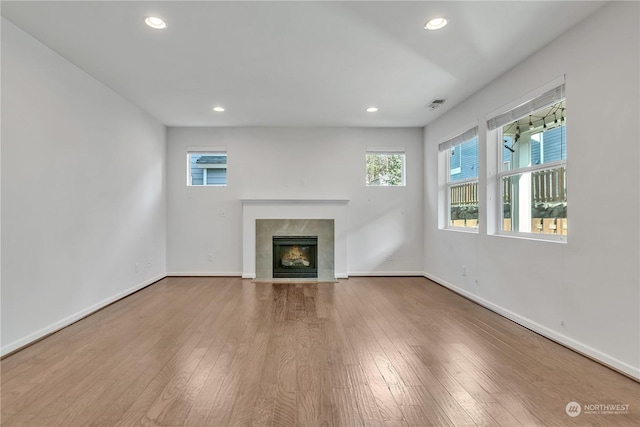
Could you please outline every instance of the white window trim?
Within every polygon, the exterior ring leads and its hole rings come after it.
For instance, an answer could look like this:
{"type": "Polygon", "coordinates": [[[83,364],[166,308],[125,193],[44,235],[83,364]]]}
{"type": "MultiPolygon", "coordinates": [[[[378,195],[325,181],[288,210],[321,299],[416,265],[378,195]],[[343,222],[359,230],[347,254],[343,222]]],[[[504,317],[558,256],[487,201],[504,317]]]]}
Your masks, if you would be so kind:
{"type": "Polygon", "coordinates": [[[373,147],[369,146],[365,148],[367,153],[378,154],[398,154],[400,153],[405,155],[406,151],[405,147],[373,147]]]}
{"type": "Polygon", "coordinates": [[[373,155],[378,155],[385,154],[394,155],[401,154],[403,159],[402,164],[402,183],[397,185],[372,185],[365,182],[365,186],[373,188],[378,187],[386,188],[401,187],[406,187],[406,166],[407,160],[406,151],[405,147],[366,147],[365,156],[365,169],[366,167],[366,156],[370,154],[373,155]]]}
{"type": "Polygon", "coordinates": [[[452,221],[451,216],[451,187],[457,185],[476,182],[479,187],[479,177],[462,180],[456,181],[455,182],[447,181],[445,188],[445,192],[446,204],[445,209],[446,221],[444,229],[448,230],[457,231],[461,231],[474,233],[478,233],[479,227],[479,219],[475,227],[456,226],[451,224],[452,221]]]}
{"type": "MultiPolygon", "coordinates": [[[[502,222],[504,218],[504,213],[502,203],[502,195],[501,192],[497,198],[497,204],[496,208],[498,213],[497,217],[498,217],[496,232],[490,234],[492,235],[527,239],[532,240],[565,243],[567,242],[568,235],[556,234],[545,234],[530,232],[503,230],[502,227],[502,222]]],[[[498,188],[501,188],[502,182],[502,176],[497,181],[498,188]]],[[[550,168],[543,168],[546,169],[555,169],[552,167],[550,168]]]]}
{"type": "MultiPolygon", "coordinates": [[[[479,190],[479,170],[478,176],[461,180],[453,181],[450,180],[452,172],[450,168],[451,154],[450,150],[455,147],[473,138],[477,138],[478,160],[480,147],[477,123],[468,127],[466,131],[460,133],[453,137],[446,140],[438,145],[439,151],[444,153],[445,158],[444,167],[444,215],[445,221],[443,229],[446,230],[473,233],[477,234],[479,231],[479,219],[475,227],[455,226],[451,224],[451,188],[452,186],[476,182],[479,190]]],[[[461,160],[460,167],[455,169],[457,174],[461,171],[462,161],[460,148],[460,158],[461,160]]]]}
{"type": "MultiPolygon", "coordinates": [[[[203,185],[196,185],[192,184],[191,167],[191,154],[220,155],[224,154],[228,158],[228,154],[225,146],[221,146],[219,147],[187,147],[186,160],[187,187],[227,187],[228,183],[224,184],[206,184],[207,175],[208,169],[212,168],[223,169],[227,169],[227,164],[223,167],[220,165],[212,165],[212,167],[202,167],[203,175],[203,185]]],[[[228,179],[228,173],[227,175],[227,181],[228,179]]]]}
{"type": "MultiPolygon", "coordinates": [[[[525,167],[504,171],[500,167],[503,163],[501,146],[503,141],[502,126],[494,128],[489,124],[502,116],[506,120],[505,116],[522,105],[533,102],[537,98],[549,95],[554,90],[561,95],[559,99],[553,99],[553,104],[566,99],[565,90],[565,77],[563,76],[533,91],[504,107],[490,114],[487,120],[487,141],[493,140],[497,161],[498,168],[495,174],[495,188],[488,191],[495,196],[495,231],[488,234],[500,237],[518,238],[528,240],[542,241],[558,243],[566,243],[569,235],[553,234],[545,234],[529,232],[503,230],[504,211],[502,203],[502,181],[504,177],[544,170],[555,169],[567,166],[567,158],[559,161],[525,167]]],[[[523,115],[519,117],[508,117],[511,122],[527,116],[523,115]]]]}
{"type": "MultiPolygon", "coordinates": [[[[559,234],[544,234],[531,232],[503,230],[504,210],[502,203],[502,180],[507,177],[536,172],[535,171],[556,169],[562,167],[566,167],[566,160],[561,161],[552,162],[542,165],[534,165],[506,171],[499,171],[496,175],[496,208],[497,216],[496,233],[491,233],[494,235],[528,239],[533,240],[566,243],[568,236],[559,234]]],[[[498,150],[498,165],[502,159],[501,150],[498,150]]],[[[501,130],[497,138],[496,143],[502,140],[501,130]]]]}

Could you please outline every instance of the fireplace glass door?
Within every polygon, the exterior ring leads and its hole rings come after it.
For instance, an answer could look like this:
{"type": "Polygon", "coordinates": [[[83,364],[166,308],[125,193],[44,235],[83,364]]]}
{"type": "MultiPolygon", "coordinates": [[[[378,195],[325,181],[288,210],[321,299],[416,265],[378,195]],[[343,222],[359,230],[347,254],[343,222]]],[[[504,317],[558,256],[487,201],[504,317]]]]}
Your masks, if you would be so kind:
{"type": "Polygon", "coordinates": [[[273,278],[318,278],[317,263],[317,236],[273,236],[273,278]]]}

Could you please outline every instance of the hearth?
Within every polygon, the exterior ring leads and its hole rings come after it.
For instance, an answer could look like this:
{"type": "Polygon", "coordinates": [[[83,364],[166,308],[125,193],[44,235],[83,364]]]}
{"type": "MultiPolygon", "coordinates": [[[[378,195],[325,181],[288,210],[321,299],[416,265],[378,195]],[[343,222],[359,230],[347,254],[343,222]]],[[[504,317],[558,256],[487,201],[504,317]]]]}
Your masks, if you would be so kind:
{"type": "Polygon", "coordinates": [[[273,236],[273,278],[318,278],[317,259],[317,236],[273,236]]]}

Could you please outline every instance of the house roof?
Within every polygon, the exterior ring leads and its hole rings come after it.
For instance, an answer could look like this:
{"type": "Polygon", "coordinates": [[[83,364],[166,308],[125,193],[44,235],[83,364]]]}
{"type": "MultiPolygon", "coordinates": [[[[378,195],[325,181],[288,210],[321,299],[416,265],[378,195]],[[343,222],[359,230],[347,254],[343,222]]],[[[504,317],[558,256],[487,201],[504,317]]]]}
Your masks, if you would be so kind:
{"type": "Polygon", "coordinates": [[[220,156],[210,155],[212,156],[206,155],[208,156],[203,156],[199,157],[196,161],[197,164],[226,164],[227,160],[226,156],[220,156]]]}

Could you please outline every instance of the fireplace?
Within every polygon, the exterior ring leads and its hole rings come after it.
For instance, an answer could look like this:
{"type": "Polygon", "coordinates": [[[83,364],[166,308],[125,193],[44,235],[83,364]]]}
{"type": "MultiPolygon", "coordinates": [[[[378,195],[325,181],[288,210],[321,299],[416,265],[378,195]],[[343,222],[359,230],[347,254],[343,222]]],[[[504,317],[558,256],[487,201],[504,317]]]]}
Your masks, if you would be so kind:
{"type": "Polygon", "coordinates": [[[273,278],[318,278],[317,257],[317,244],[318,240],[317,236],[273,236],[273,278]]]}

